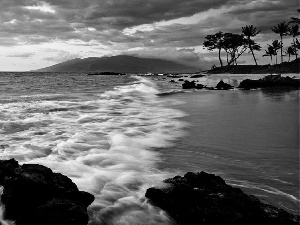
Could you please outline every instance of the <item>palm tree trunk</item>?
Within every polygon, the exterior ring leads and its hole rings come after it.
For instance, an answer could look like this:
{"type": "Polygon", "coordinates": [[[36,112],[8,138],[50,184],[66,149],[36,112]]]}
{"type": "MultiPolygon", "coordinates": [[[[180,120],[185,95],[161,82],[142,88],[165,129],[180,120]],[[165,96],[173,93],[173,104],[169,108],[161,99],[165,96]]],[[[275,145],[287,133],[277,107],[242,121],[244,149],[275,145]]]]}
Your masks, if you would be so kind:
{"type": "Polygon", "coordinates": [[[229,62],[228,55],[229,55],[227,51],[227,65],[229,62]]]}
{"type": "Polygon", "coordinates": [[[250,43],[250,38],[248,38],[249,46],[251,52],[254,59],[256,66],[257,64],[257,62],[255,57],[253,51],[252,47],[250,43]]]}
{"type": "Polygon", "coordinates": [[[272,59],[272,55],[270,55],[271,59],[271,65],[273,65],[272,59]]]}
{"type": "Polygon", "coordinates": [[[281,39],[281,64],[283,61],[283,48],[282,35],[280,35],[281,39]]]}
{"type": "Polygon", "coordinates": [[[219,59],[221,67],[223,67],[222,61],[221,58],[221,48],[219,48],[219,59]]]}
{"type": "Polygon", "coordinates": [[[290,55],[289,53],[289,58],[288,62],[290,62],[290,55]]]}

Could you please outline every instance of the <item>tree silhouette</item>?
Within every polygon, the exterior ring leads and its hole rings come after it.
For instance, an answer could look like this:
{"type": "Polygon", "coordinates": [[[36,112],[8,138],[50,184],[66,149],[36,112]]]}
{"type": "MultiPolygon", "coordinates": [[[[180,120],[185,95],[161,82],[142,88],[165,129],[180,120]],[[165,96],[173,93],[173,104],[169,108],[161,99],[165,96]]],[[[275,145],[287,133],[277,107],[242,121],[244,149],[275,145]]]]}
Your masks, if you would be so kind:
{"type": "Polygon", "coordinates": [[[290,60],[290,56],[292,55],[296,55],[296,49],[294,47],[290,46],[286,49],[285,53],[288,55],[289,58],[288,63],[290,60]]]}
{"type": "Polygon", "coordinates": [[[295,51],[300,50],[300,43],[298,39],[296,37],[295,43],[293,45],[294,50],[295,48],[295,51]]]}
{"type": "Polygon", "coordinates": [[[275,55],[274,53],[275,56],[276,54],[276,65],[278,63],[277,60],[277,51],[280,49],[282,49],[282,43],[280,41],[276,40],[275,39],[272,43],[272,45],[268,45],[268,46],[273,48],[274,50],[275,55]]]}
{"type": "Polygon", "coordinates": [[[246,27],[242,27],[242,32],[247,38],[248,42],[248,46],[250,50],[250,52],[251,52],[256,65],[257,65],[257,62],[255,57],[253,51],[254,50],[260,51],[261,47],[252,40],[251,41],[251,37],[254,37],[262,31],[257,31],[255,27],[252,25],[248,26],[247,24],[246,27]],[[255,49],[252,48],[253,44],[257,46],[256,47],[255,49]]]}
{"type": "Polygon", "coordinates": [[[237,64],[237,60],[246,50],[248,46],[247,41],[248,43],[247,39],[244,38],[244,35],[240,34],[226,33],[224,35],[223,47],[226,51],[231,57],[230,62],[229,60],[228,65],[230,65],[235,62],[235,64],[237,64]]]}
{"type": "MultiPolygon", "coordinates": [[[[300,35],[300,32],[299,25],[298,24],[291,26],[288,30],[288,34],[293,37],[293,46],[295,46],[295,38],[300,35]]],[[[298,58],[297,50],[297,48],[295,52],[296,58],[298,58]]]]}
{"type": "Polygon", "coordinates": [[[277,54],[274,48],[272,47],[274,46],[269,45],[267,50],[265,50],[265,53],[267,53],[262,56],[270,56],[271,60],[271,65],[274,63],[272,61],[273,55],[277,55],[277,54]]]}
{"type": "Polygon", "coordinates": [[[218,49],[219,55],[219,59],[221,67],[223,66],[222,60],[221,57],[221,50],[223,47],[223,40],[224,36],[222,32],[221,31],[213,35],[208,35],[204,38],[208,39],[203,42],[204,47],[208,48],[209,51],[211,51],[215,49],[218,49]]]}
{"type": "Polygon", "coordinates": [[[285,22],[281,22],[283,23],[280,23],[276,26],[272,27],[274,28],[271,28],[274,33],[278,33],[280,35],[281,41],[281,64],[283,61],[283,51],[282,46],[283,48],[283,44],[282,40],[283,36],[287,35],[288,31],[288,24],[285,24],[285,22]]]}

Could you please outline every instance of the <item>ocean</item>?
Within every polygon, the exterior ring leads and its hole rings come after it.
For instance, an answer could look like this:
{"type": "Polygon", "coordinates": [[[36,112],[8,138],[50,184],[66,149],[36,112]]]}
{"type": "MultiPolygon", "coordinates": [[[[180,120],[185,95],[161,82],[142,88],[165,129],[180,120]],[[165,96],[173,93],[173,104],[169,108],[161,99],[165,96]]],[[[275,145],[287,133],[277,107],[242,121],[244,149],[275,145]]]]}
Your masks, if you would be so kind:
{"type": "MultiPolygon", "coordinates": [[[[299,90],[282,91],[264,90],[239,91],[182,90],[178,79],[156,76],[105,76],[97,75],[89,76],[83,73],[4,73],[0,74],[0,159],[14,158],[21,163],[36,163],[44,165],[71,178],[81,190],[89,192],[97,198],[89,208],[90,225],[105,224],[175,224],[164,211],[149,204],[143,195],[149,187],[163,185],[162,180],[177,175],[182,175],[188,171],[199,172],[203,170],[222,176],[228,184],[239,187],[248,194],[254,194],[263,201],[284,209],[294,214],[299,214],[299,90]],[[179,82],[170,84],[171,79],[179,82]]],[[[213,75],[197,79],[199,82],[213,86],[221,79],[235,86],[244,78],[258,78],[264,75],[213,75]]]]}

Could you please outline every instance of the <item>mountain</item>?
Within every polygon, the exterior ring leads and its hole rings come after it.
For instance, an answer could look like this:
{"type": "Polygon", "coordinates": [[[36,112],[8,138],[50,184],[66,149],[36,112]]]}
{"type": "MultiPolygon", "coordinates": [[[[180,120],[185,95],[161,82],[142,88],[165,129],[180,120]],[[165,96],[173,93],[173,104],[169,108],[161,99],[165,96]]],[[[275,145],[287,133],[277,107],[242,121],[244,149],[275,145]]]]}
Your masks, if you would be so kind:
{"type": "Polygon", "coordinates": [[[117,56],[99,58],[95,57],[86,58],[82,59],[78,58],[64,62],[48,67],[36,70],[36,72],[98,72],[111,71],[115,72],[136,73],[145,73],[150,72],[154,73],[171,72],[195,72],[199,70],[199,68],[194,67],[181,64],[170,61],[160,59],[146,58],[141,58],[130,56],[122,55],[117,56]]]}

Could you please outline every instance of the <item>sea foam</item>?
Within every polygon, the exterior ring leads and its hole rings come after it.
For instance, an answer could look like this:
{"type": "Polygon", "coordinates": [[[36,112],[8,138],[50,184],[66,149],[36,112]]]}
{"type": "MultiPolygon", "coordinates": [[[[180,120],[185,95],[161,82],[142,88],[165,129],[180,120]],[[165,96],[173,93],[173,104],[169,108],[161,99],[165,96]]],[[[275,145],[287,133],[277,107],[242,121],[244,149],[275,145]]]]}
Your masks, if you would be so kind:
{"type": "Polygon", "coordinates": [[[148,204],[144,196],[145,190],[152,186],[162,185],[161,180],[174,175],[167,171],[159,170],[157,166],[160,161],[160,155],[158,149],[173,145],[171,142],[184,135],[182,128],[186,125],[178,119],[186,115],[182,112],[169,107],[170,102],[156,95],[159,93],[154,83],[144,78],[136,77],[137,81],[125,86],[118,86],[102,93],[94,93],[90,97],[84,96],[75,98],[57,99],[50,96],[37,100],[32,97],[29,101],[21,101],[2,105],[4,114],[0,121],[1,141],[6,144],[0,154],[1,158],[14,158],[24,163],[38,163],[49,167],[55,171],[68,176],[78,185],[79,189],[92,193],[96,199],[89,209],[91,224],[173,224],[172,220],[161,210],[148,204]]]}

